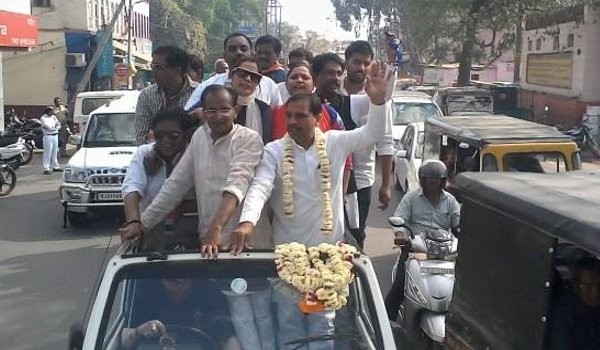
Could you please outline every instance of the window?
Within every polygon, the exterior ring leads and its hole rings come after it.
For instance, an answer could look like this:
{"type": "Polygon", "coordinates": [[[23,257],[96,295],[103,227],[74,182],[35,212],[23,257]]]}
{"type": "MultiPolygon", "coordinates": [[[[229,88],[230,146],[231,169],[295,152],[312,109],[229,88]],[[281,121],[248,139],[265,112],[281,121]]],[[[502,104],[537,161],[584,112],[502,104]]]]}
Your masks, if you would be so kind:
{"type": "Polygon", "coordinates": [[[540,50],[541,49],[542,39],[540,38],[539,37],[536,41],[536,50],[540,50]]]}
{"type": "Polygon", "coordinates": [[[569,34],[567,38],[567,47],[570,48],[574,46],[574,34],[569,34]]]}
{"type": "Polygon", "coordinates": [[[406,151],[406,159],[409,160],[412,158],[412,149],[414,137],[414,128],[412,127],[408,127],[410,128],[407,128],[402,138],[401,143],[402,149],[406,151]]]}
{"type": "Polygon", "coordinates": [[[405,125],[414,122],[422,122],[431,117],[441,116],[437,107],[433,102],[423,103],[395,102],[393,105],[393,125],[405,125]]]}
{"type": "Polygon", "coordinates": [[[472,74],[471,76],[471,80],[474,80],[479,81],[480,79],[480,75],[478,74],[472,74]]]}
{"type": "Polygon", "coordinates": [[[46,7],[51,7],[51,1],[49,0],[33,0],[32,2],[32,6],[35,7],[43,7],[48,8],[46,7]]]}
{"type": "Polygon", "coordinates": [[[555,35],[553,39],[553,49],[554,51],[558,51],[560,47],[560,40],[558,35],[555,35]]]}
{"type": "Polygon", "coordinates": [[[498,171],[497,162],[495,156],[491,154],[486,154],[483,158],[483,166],[482,170],[488,172],[493,172],[498,171]]]}
{"type": "Polygon", "coordinates": [[[533,49],[533,42],[530,38],[528,41],[528,51],[532,51],[533,49]]]}
{"type": "Polygon", "coordinates": [[[529,152],[525,153],[512,153],[506,154],[503,158],[503,165],[504,171],[530,172],[539,173],[555,173],[564,172],[567,170],[564,156],[562,154],[555,152],[529,152]]]}

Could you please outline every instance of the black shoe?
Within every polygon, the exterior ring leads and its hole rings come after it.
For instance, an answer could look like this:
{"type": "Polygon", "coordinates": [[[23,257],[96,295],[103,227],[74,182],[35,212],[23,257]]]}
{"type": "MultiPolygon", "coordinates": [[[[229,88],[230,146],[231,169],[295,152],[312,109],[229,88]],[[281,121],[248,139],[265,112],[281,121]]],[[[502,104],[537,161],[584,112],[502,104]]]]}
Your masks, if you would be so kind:
{"type": "Polygon", "coordinates": [[[55,168],[51,171],[56,172],[63,172],[63,169],[59,167],[60,168],[55,168]]]}
{"type": "Polygon", "coordinates": [[[43,174],[47,175],[51,174],[52,171],[50,170],[44,170],[43,174]]]}

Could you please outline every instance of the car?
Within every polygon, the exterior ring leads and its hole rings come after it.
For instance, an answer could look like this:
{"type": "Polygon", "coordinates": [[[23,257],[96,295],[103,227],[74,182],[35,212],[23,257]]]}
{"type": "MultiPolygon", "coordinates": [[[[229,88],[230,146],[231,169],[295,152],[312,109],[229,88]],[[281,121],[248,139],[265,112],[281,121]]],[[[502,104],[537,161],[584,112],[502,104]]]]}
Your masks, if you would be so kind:
{"type": "MultiPolygon", "coordinates": [[[[89,316],[72,326],[69,337],[69,349],[96,349],[111,350],[133,348],[140,350],[149,349],[194,349],[215,350],[223,348],[216,345],[222,339],[236,337],[239,341],[250,342],[240,334],[240,329],[231,325],[247,316],[242,309],[228,306],[233,298],[247,296],[257,292],[268,291],[269,311],[261,318],[254,321],[261,324],[260,329],[272,329],[277,333],[278,326],[272,301],[276,293],[283,292],[295,297],[293,287],[278,277],[278,271],[275,263],[276,255],[273,251],[247,252],[234,256],[228,253],[221,253],[218,260],[204,258],[196,251],[187,250],[159,252],[139,252],[124,243],[108,263],[92,301],[89,316]],[[133,347],[124,346],[126,339],[122,337],[142,324],[146,324],[149,317],[154,323],[158,321],[165,326],[161,337],[138,338],[133,347]],[[170,309],[170,296],[176,291],[181,291],[183,305],[177,305],[177,311],[170,309]],[[168,324],[180,316],[187,320],[176,324],[168,324]],[[163,295],[161,302],[149,302],[158,295],[163,295]],[[216,321],[221,327],[206,327],[216,321]],[[191,317],[181,316],[189,311],[191,317]],[[224,335],[224,329],[230,330],[224,335]]],[[[289,348],[333,339],[342,348],[377,350],[388,350],[397,349],[391,324],[387,317],[381,291],[370,259],[363,255],[355,254],[352,261],[355,278],[349,285],[349,302],[336,313],[336,333],[318,338],[300,338],[289,348]],[[344,327],[339,326],[338,320],[344,320],[344,327]]]]}
{"type": "Polygon", "coordinates": [[[445,116],[465,115],[465,112],[477,112],[477,114],[494,114],[494,99],[491,91],[473,86],[468,86],[466,87],[447,87],[438,89],[433,98],[435,102],[439,105],[445,116]]]}
{"type": "Polygon", "coordinates": [[[111,101],[126,96],[136,96],[140,93],[138,91],[118,90],[108,90],[104,91],[88,91],[79,93],[76,97],[73,114],[73,130],[71,130],[75,135],[84,132],[90,115],[93,111],[111,101]]]}
{"type": "Polygon", "coordinates": [[[71,135],[69,143],[82,147],[70,159],[63,173],[63,181],[59,189],[60,199],[70,223],[74,225],[80,225],[86,223],[88,211],[95,208],[106,207],[118,207],[122,205],[121,185],[126,173],[127,168],[137,148],[135,129],[135,111],[139,92],[109,102],[92,112],[87,126],[83,135],[71,135]]]}
{"type": "Polygon", "coordinates": [[[396,189],[400,190],[403,194],[411,190],[419,188],[418,170],[422,163],[424,151],[424,134],[425,124],[422,122],[410,123],[405,130],[404,134],[399,141],[395,156],[394,162],[395,166],[394,170],[396,181],[396,189]]]}
{"type": "Polygon", "coordinates": [[[442,116],[442,111],[429,95],[421,92],[411,91],[401,91],[393,94],[392,99],[392,123],[392,134],[395,144],[397,145],[405,131],[407,124],[415,122],[424,122],[427,118],[442,116]]]}

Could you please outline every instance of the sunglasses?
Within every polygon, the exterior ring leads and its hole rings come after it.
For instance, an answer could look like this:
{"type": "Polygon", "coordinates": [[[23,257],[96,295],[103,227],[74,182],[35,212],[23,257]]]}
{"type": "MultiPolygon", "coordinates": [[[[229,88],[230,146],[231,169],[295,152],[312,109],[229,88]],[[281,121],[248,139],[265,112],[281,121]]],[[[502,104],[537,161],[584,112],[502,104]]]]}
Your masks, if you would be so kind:
{"type": "Polygon", "coordinates": [[[263,76],[258,73],[239,67],[238,67],[233,70],[233,74],[242,79],[246,79],[249,77],[252,82],[258,84],[262,78],[262,77],[263,76]]]}
{"type": "Polygon", "coordinates": [[[152,70],[159,71],[163,70],[169,67],[170,66],[158,63],[151,63],[150,67],[151,67],[152,70]]]}
{"type": "Polygon", "coordinates": [[[173,131],[155,131],[154,134],[155,140],[160,142],[167,138],[172,141],[176,141],[177,140],[181,137],[182,133],[181,132],[173,131]]]}

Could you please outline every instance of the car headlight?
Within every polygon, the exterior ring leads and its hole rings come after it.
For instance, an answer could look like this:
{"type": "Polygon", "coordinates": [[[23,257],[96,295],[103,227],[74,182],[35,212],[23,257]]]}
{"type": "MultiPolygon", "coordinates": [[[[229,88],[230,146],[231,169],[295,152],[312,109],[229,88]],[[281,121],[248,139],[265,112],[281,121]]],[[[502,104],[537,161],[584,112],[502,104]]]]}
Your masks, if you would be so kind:
{"type": "Polygon", "coordinates": [[[63,173],[63,180],[66,182],[76,182],[81,183],[86,182],[87,178],[87,173],[85,169],[81,168],[71,167],[67,167],[63,173]]]}

